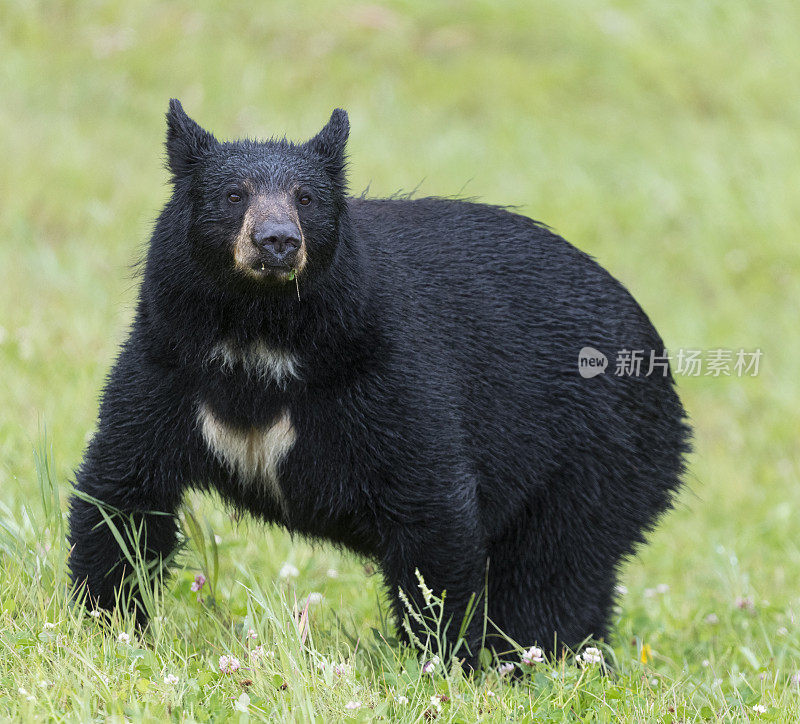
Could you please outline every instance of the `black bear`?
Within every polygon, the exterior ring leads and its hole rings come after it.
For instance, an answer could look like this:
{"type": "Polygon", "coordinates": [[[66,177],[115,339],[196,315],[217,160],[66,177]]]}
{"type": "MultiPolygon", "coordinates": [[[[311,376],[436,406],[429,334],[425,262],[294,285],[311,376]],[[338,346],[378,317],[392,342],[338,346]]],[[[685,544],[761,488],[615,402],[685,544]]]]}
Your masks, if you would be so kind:
{"type": "MultiPolygon", "coordinates": [[[[400,590],[420,609],[425,605],[415,570],[437,595],[445,591],[446,652],[452,651],[464,623],[458,657],[473,667],[485,633],[555,651],[607,633],[618,567],[672,502],[683,472],[690,434],[657,331],[628,292],[592,259],[540,224],[497,206],[438,198],[365,199],[346,195],[345,149],[350,121],[338,108],[317,136],[300,145],[285,140],[220,142],[189,118],[175,99],[167,115],[167,158],[174,188],[152,235],[133,325],[106,382],[97,429],[78,470],[70,514],[71,575],[93,605],[112,609],[122,590],[144,625],[141,586],[130,577],[125,557],[97,502],[121,512],[141,531],[139,554],[157,570],[178,544],[175,514],[187,486],[216,490],[227,503],[301,535],[333,541],[379,563],[398,619],[406,614],[400,590]],[[621,351],[644,363],[616,372],[600,363],[621,351]],[[477,614],[463,623],[473,595],[481,600],[477,614]]],[[[416,617],[412,616],[406,640],[425,639],[416,617]]]]}

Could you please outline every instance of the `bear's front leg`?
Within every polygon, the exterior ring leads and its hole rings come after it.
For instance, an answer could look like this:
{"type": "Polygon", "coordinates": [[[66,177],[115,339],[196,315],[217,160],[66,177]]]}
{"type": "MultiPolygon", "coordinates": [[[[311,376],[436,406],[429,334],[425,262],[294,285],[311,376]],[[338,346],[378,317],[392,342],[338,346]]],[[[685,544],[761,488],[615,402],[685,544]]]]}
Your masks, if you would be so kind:
{"type": "Polygon", "coordinates": [[[180,498],[150,469],[137,469],[137,463],[121,461],[102,435],[95,439],[77,475],[76,488],[79,493],[72,497],[69,516],[70,570],[75,593],[86,592],[88,605],[110,610],[118,605],[131,608],[140,624],[144,625],[148,618],[142,586],[155,586],[163,562],[169,558],[177,543],[177,525],[174,513],[180,498]],[[96,499],[97,503],[82,497],[81,492],[96,499]]]}
{"type": "Polygon", "coordinates": [[[183,423],[182,402],[176,395],[177,386],[165,375],[148,374],[144,364],[137,367],[125,363],[124,354],[112,374],[101,404],[98,429],[76,474],[75,493],[70,502],[68,541],[70,545],[69,567],[74,590],[77,595],[86,593],[86,604],[110,610],[118,605],[127,607],[134,612],[139,623],[145,625],[148,616],[144,602],[158,580],[162,564],[171,557],[177,542],[176,512],[182,498],[183,482],[191,472],[182,469],[180,462],[185,456],[192,437],[183,423]]]}
{"type": "Polygon", "coordinates": [[[426,647],[447,665],[451,655],[461,661],[468,670],[476,668],[483,635],[483,596],[486,558],[481,532],[477,518],[467,506],[431,505],[422,520],[409,517],[406,525],[390,529],[382,562],[383,573],[389,589],[393,610],[401,637],[409,643],[426,647]],[[431,594],[443,600],[443,606],[431,605],[431,594]]]}

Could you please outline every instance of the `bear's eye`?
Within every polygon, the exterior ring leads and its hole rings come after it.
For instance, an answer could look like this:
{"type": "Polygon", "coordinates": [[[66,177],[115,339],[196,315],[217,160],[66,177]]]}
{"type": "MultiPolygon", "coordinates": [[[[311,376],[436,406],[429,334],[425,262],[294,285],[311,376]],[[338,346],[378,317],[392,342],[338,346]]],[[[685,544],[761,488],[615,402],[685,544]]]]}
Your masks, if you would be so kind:
{"type": "Polygon", "coordinates": [[[227,200],[231,203],[239,203],[241,200],[241,195],[238,193],[234,192],[230,192],[227,196],[227,200]]]}
{"type": "Polygon", "coordinates": [[[301,194],[298,200],[299,204],[305,206],[309,205],[311,201],[311,197],[308,193],[304,193],[302,194],[301,194]]]}

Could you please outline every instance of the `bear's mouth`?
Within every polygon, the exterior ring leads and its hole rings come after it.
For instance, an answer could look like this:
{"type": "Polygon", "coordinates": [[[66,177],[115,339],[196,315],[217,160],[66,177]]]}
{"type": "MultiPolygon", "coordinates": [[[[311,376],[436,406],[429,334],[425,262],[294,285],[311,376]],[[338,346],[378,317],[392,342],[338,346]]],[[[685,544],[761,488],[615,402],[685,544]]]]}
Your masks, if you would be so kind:
{"type": "Polygon", "coordinates": [[[288,264],[275,264],[265,259],[256,258],[249,266],[249,271],[258,278],[276,278],[289,281],[295,278],[296,273],[296,269],[288,264]]]}

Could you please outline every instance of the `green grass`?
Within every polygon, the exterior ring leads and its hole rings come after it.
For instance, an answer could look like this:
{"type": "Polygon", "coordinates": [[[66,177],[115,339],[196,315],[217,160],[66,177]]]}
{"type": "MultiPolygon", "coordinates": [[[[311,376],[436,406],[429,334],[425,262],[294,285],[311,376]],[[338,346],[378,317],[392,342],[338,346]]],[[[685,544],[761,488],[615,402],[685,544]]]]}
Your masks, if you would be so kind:
{"type": "Polygon", "coordinates": [[[250,717],[328,721],[385,717],[421,722],[433,714],[431,696],[445,694],[438,721],[799,720],[800,690],[789,678],[800,669],[799,417],[800,199],[800,4],[787,0],[757,3],[690,0],[433,3],[411,0],[387,4],[132,2],[6,0],[0,9],[0,643],[0,719],[242,719],[246,692],[250,717]],[[167,99],[179,96],[190,114],[219,135],[312,136],[338,104],[351,112],[351,189],[379,195],[419,187],[419,194],[466,195],[510,205],[551,225],[610,269],[639,299],[671,348],[762,348],[762,371],[756,378],[680,378],[680,390],[696,428],[696,450],[681,503],[623,574],[626,587],[605,656],[616,663],[617,674],[603,678],[595,667],[537,666],[515,687],[490,671],[468,682],[456,673],[421,674],[416,655],[391,643],[380,577],[352,557],[228,515],[214,499],[191,499],[205,542],[190,539],[177,572],[156,604],[160,615],[151,638],[139,640],[125,619],[104,626],[65,605],[64,506],[71,474],[92,429],[99,388],[132,314],[136,283],[129,265],[139,257],[158,209],[168,195],[161,145],[167,99]],[[236,674],[219,673],[219,656],[232,654],[244,663],[236,674]],[[202,603],[188,588],[199,571],[209,577],[202,603]],[[303,603],[312,591],[323,595],[300,627],[303,603]],[[251,667],[247,651],[260,643],[271,654],[251,667]],[[204,560],[218,534],[218,570],[204,560]],[[286,561],[300,570],[290,581],[277,575],[286,561]]]}

